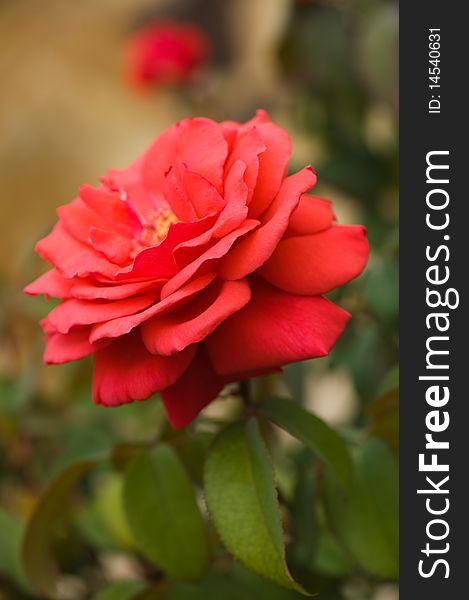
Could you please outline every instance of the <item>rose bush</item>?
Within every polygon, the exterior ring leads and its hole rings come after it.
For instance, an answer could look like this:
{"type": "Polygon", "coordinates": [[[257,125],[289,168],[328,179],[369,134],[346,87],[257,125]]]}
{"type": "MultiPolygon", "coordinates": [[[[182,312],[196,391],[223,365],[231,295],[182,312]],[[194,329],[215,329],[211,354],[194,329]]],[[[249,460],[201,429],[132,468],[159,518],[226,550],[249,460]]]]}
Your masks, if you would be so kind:
{"type": "Polygon", "coordinates": [[[204,65],[208,59],[210,52],[210,43],[204,32],[193,24],[165,22],[152,22],[136,32],[127,40],[124,53],[124,66],[126,79],[134,88],[143,89],[159,85],[183,83],[189,79],[195,70],[204,65]]]}
{"type": "Polygon", "coordinates": [[[76,200],[58,209],[58,221],[51,233],[37,244],[37,252],[55,266],[26,288],[28,294],[44,294],[62,299],[42,322],[46,340],[45,361],[51,364],[63,363],[94,354],[93,399],[97,404],[112,406],[146,398],[159,390],[172,425],[186,426],[220,391],[226,383],[277,370],[286,363],[327,355],[351,316],[322,296],[358,275],[367,263],[368,249],[364,227],[336,225],[330,202],[306,193],[315,185],[316,175],[310,166],[290,176],[285,176],[291,150],[289,135],[261,111],[245,124],[198,118],[186,119],[167,129],[129,169],[109,171],[99,187],[82,186],[76,200]]]}

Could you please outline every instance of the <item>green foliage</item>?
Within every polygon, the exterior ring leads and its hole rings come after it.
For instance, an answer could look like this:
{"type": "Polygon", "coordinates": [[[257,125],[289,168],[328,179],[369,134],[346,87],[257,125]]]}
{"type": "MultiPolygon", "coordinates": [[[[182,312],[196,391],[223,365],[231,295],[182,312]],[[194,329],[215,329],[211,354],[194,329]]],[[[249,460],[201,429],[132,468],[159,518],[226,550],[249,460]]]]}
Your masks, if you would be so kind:
{"type": "Polygon", "coordinates": [[[144,588],[144,584],[140,581],[135,580],[135,581],[130,580],[128,581],[122,581],[111,584],[96,595],[93,600],[134,600],[137,596],[144,588]]]}
{"type": "Polygon", "coordinates": [[[70,465],[90,458],[92,459],[98,455],[110,452],[113,446],[113,440],[111,436],[101,429],[95,428],[83,428],[85,429],[71,430],[63,441],[62,450],[58,459],[52,466],[52,475],[55,475],[70,465]]]}
{"type": "Polygon", "coordinates": [[[338,578],[343,578],[349,576],[353,571],[353,567],[350,558],[333,535],[327,530],[321,533],[318,544],[313,563],[315,571],[329,577],[338,578]]]}
{"type": "Polygon", "coordinates": [[[376,577],[387,579],[397,579],[398,570],[398,477],[396,460],[391,452],[383,442],[371,438],[356,452],[354,478],[349,493],[343,493],[333,474],[326,470],[324,485],[326,507],[331,526],[343,543],[345,547],[361,568],[376,577]]]}
{"type": "Polygon", "coordinates": [[[47,595],[54,595],[56,587],[58,569],[53,553],[53,543],[57,523],[64,515],[68,495],[78,480],[94,466],[95,461],[88,460],[70,465],[53,479],[40,498],[27,525],[23,541],[23,563],[27,578],[32,588],[38,592],[47,595]]]}
{"type": "Polygon", "coordinates": [[[383,439],[397,453],[399,445],[399,387],[393,387],[370,403],[367,408],[367,412],[371,419],[370,430],[370,435],[383,439]]]}
{"type": "Polygon", "coordinates": [[[197,579],[202,575],[207,565],[208,557],[208,542],[204,524],[193,489],[180,461],[169,445],[159,444],[154,451],[142,450],[130,463],[125,476],[124,487],[124,501],[125,511],[133,534],[138,545],[144,554],[159,567],[173,577],[180,579],[197,579]]]}
{"type": "Polygon", "coordinates": [[[27,586],[21,562],[21,541],[23,533],[23,525],[19,519],[7,511],[0,508],[0,572],[17,582],[22,588],[26,588],[27,586]]]}
{"type": "Polygon", "coordinates": [[[316,416],[308,412],[296,404],[288,400],[279,398],[271,398],[264,402],[259,410],[274,422],[315,451],[321,459],[333,469],[344,484],[348,485],[352,472],[352,462],[346,444],[337,432],[316,416]]]}
{"type": "Polygon", "coordinates": [[[315,509],[317,489],[316,475],[313,470],[313,465],[310,460],[307,460],[305,465],[298,464],[298,476],[293,500],[291,508],[292,529],[295,542],[291,549],[290,554],[292,561],[303,568],[309,567],[317,545],[317,540],[319,532],[319,526],[315,509]]]}
{"type": "Polygon", "coordinates": [[[207,458],[205,473],[205,491],[208,508],[218,531],[225,545],[232,554],[252,571],[288,588],[301,589],[290,576],[285,560],[285,551],[279,509],[272,465],[255,419],[251,419],[245,423],[238,423],[224,430],[214,442],[207,458]]]}
{"type": "Polygon", "coordinates": [[[287,385],[292,396],[295,401],[301,404],[303,404],[305,397],[305,391],[304,378],[305,368],[304,364],[300,362],[301,363],[293,363],[284,367],[284,374],[287,385]]]}
{"type": "Polygon", "coordinates": [[[112,473],[101,479],[97,488],[94,506],[95,513],[100,520],[109,536],[119,546],[132,549],[135,545],[134,539],[130,530],[124,509],[123,500],[123,488],[124,482],[122,476],[112,473]]]}
{"type": "Polygon", "coordinates": [[[206,600],[210,599],[219,600],[292,600],[304,598],[304,596],[292,590],[281,588],[264,579],[257,576],[240,566],[235,564],[229,570],[221,572],[211,571],[196,585],[192,584],[177,584],[169,591],[168,600],[206,600]]]}

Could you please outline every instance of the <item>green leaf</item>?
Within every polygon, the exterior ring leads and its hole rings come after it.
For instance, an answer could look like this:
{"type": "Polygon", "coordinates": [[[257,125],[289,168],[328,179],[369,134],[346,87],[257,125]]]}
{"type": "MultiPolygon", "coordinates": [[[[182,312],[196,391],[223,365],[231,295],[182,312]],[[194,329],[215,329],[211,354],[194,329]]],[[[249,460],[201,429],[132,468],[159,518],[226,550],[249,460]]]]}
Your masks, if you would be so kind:
{"type": "Polygon", "coordinates": [[[97,516],[100,520],[108,534],[117,545],[126,548],[133,548],[135,545],[133,537],[129,527],[123,504],[123,477],[115,473],[110,473],[100,480],[95,499],[94,506],[97,516]]]}
{"type": "Polygon", "coordinates": [[[205,491],[208,508],[217,529],[228,550],[249,569],[258,574],[267,578],[284,587],[301,590],[300,586],[293,580],[286,565],[281,523],[272,465],[255,419],[251,419],[246,423],[237,423],[223,430],[210,448],[205,467],[205,491]]]}
{"type": "Polygon", "coordinates": [[[271,398],[259,406],[259,411],[279,426],[311,448],[318,456],[322,460],[333,469],[342,482],[347,485],[351,478],[353,464],[346,444],[339,434],[318,417],[310,413],[297,404],[287,399],[271,398]]]}
{"type": "Polygon", "coordinates": [[[67,497],[71,489],[83,475],[87,472],[96,464],[96,460],[87,460],[69,466],[54,478],[41,496],[28,522],[23,540],[22,552],[23,564],[27,578],[34,590],[47,596],[54,595],[58,569],[51,548],[57,522],[63,515],[67,497]]]}
{"type": "Polygon", "coordinates": [[[379,387],[379,394],[383,395],[392,389],[399,388],[399,382],[400,384],[399,375],[399,365],[395,365],[394,367],[389,370],[386,374],[379,387]]]}
{"type": "Polygon", "coordinates": [[[26,582],[21,562],[21,540],[23,533],[23,525],[18,518],[1,508],[0,509],[0,573],[9,577],[23,588],[26,588],[26,582]]]}
{"type": "Polygon", "coordinates": [[[186,468],[192,480],[201,486],[203,482],[203,472],[207,450],[214,438],[214,433],[206,431],[189,431],[175,443],[175,450],[186,468]]]}
{"type": "Polygon", "coordinates": [[[396,460],[386,444],[376,439],[370,439],[356,454],[354,477],[347,496],[344,494],[333,474],[326,471],[324,491],[327,513],[332,527],[348,551],[362,568],[374,576],[382,578],[398,578],[398,476],[396,460]]]}
{"type": "Polygon", "coordinates": [[[94,498],[90,498],[79,509],[74,516],[73,525],[78,535],[83,542],[94,547],[95,551],[116,551],[116,542],[111,536],[99,517],[96,512],[94,498]]]}
{"type": "Polygon", "coordinates": [[[153,585],[142,590],[133,597],[132,600],[168,600],[168,589],[171,584],[168,580],[162,580],[157,583],[153,585]]]}
{"type": "Polygon", "coordinates": [[[232,564],[227,571],[222,572],[210,571],[198,584],[176,583],[170,591],[167,600],[210,600],[214,599],[233,600],[294,600],[304,597],[292,590],[280,587],[265,579],[260,577],[245,569],[240,564],[232,564]]]}
{"type": "Polygon", "coordinates": [[[314,571],[329,577],[336,578],[344,578],[350,576],[352,572],[352,565],[349,557],[331,533],[327,531],[323,531],[319,539],[318,547],[315,554],[313,564],[314,571]]]}
{"type": "Polygon", "coordinates": [[[86,428],[63,432],[64,438],[61,443],[61,451],[60,456],[57,461],[52,465],[51,476],[54,476],[71,464],[77,463],[95,457],[100,454],[104,454],[110,451],[112,447],[112,441],[109,435],[100,429],[87,426],[86,428]]]}
{"type": "Polygon", "coordinates": [[[103,590],[100,591],[94,598],[94,600],[134,600],[135,596],[141,592],[144,588],[144,582],[133,580],[126,580],[113,583],[103,590]]]}
{"type": "Polygon", "coordinates": [[[397,261],[383,261],[374,266],[367,274],[364,284],[366,297],[371,309],[382,324],[388,323],[392,325],[398,317],[399,313],[399,300],[398,285],[399,277],[397,261]]]}
{"type": "Polygon", "coordinates": [[[145,450],[139,453],[130,463],[125,476],[124,487],[124,508],[135,539],[142,552],[159,567],[173,577],[180,579],[197,579],[202,575],[206,567],[208,558],[208,543],[203,519],[198,507],[194,491],[179,459],[171,448],[165,444],[161,444],[153,451],[145,450]]]}
{"type": "Polygon", "coordinates": [[[383,439],[397,454],[399,446],[399,388],[393,388],[388,391],[370,403],[367,407],[366,412],[371,417],[370,432],[371,436],[383,439]]]}
{"type": "Polygon", "coordinates": [[[316,494],[316,478],[315,474],[311,468],[307,469],[306,468],[297,473],[297,482],[293,502],[291,508],[291,517],[294,543],[291,549],[291,553],[292,563],[309,567],[317,545],[318,531],[318,525],[315,512],[316,494]]]}
{"type": "Polygon", "coordinates": [[[302,405],[304,401],[305,391],[305,385],[304,378],[305,368],[304,363],[300,362],[285,365],[284,372],[284,378],[294,401],[302,405]]]}

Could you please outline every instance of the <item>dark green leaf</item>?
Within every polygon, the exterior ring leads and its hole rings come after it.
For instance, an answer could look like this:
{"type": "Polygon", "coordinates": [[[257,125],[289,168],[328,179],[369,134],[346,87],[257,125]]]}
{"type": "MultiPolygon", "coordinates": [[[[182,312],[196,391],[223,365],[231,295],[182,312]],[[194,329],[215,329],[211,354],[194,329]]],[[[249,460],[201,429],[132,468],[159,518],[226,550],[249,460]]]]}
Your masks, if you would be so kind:
{"type": "Polygon", "coordinates": [[[56,523],[63,515],[67,497],[71,489],[77,482],[97,461],[87,460],[69,466],[55,477],[41,496],[29,520],[23,540],[22,554],[24,567],[27,578],[34,590],[45,595],[53,595],[55,591],[56,580],[58,573],[57,566],[51,550],[56,523]]]}
{"type": "Polygon", "coordinates": [[[167,444],[161,444],[153,451],[145,450],[139,453],[131,462],[127,470],[124,483],[124,507],[132,531],[137,543],[146,556],[162,569],[172,576],[182,579],[195,579],[200,577],[205,570],[208,558],[208,544],[203,520],[197,504],[193,489],[180,461],[173,450],[167,444]]]}
{"type": "Polygon", "coordinates": [[[370,434],[374,437],[378,437],[386,441],[393,450],[398,451],[399,441],[399,388],[393,388],[370,403],[367,407],[367,412],[371,419],[370,434]]]}
{"type": "Polygon", "coordinates": [[[191,478],[198,484],[202,485],[203,479],[203,471],[207,450],[213,440],[214,436],[213,432],[203,431],[196,432],[192,431],[188,431],[186,436],[175,444],[175,449],[178,455],[181,459],[191,478]]]}
{"type": "Polygon", "coordinates": [[[345,495],[332,473],[326,471],[325,482],[325,494],[326,506],[331,525],[349,552],[353,556],[360,566],[374,576],[384,578],[396,578],[398,573],[398,478],[396,461],[390,449],[380,440],[370,439],[357,453],[353,480],[349,492],[345,495]]]}
{"type": "Polygon", "coordinates": [[[21,540],[23,533],[23,525],[15,516],[0,508],[0,573],[9,577],[22,587],[26,587],[26,582],[21,562],[21,540]]]}
{"type": "Polygon", "coordinates": [[[399,365],[395,365],[394,367],[387,372],[379,387],[379,394],[384,394],[391,390],[399,387],[399,365]]]}
{"type": "Polygon", "coordinates": [[[391,261],[382,261],[368,272],[365,281],[364,290],[371,309],[382,323],[388,323],[392,324],[398,317],[399,312],[398,283],[399,277],[397,261],[391,261]]]}
{"type": "Polygon", "coordinates": [[[85,427],[87,428],[79,429],[64,434],[65,439],[61,442],[61,449],[60,458],[53,464],[51,475],[55,475],[64,469],[69,465],[89,459],[93,459],[95,456],[109,452],[112,446],[112,441],[109,435],[97,428],[85,427]]]}
{"type": "Polygon", "coordinates": [[[83,542],[92,546],[98,551],[112,551],[116,550],[116,545],[115,541],[110,535],[96,512],[93,499],[87,502],[80,508],[74,516],[73,525],[83,542]]]}
{"type": "Polygon", "coordinates": [[[135,581],[129,580],[127,581],[121,581],[113,583],[103,590],[98,593],[94,598],[94,600],[134,600],[135,596],[144,588],[144,583],[140,581],[135,581]]]}
{"type": "Polygon", "coordinates": [[[329,577],[342,578],[350,576],[352,569],[351,561],[343,549],[332,534],[327,531],[323,531],[320,536],[318,546],[314,558],[313,565],[314,571],[329,577]]]}
{"type": "Polygon", "coordinates": [[[172,584],[167,580],[162,580],[155,584],[142,590],[133,597],[132,600],[168,600],[168,587],[172,584]]]}
{"type": "Polygon", "coordinates": [[[304,469],[299,473],[291,512],[294,541],[291,555],[296,564],[303,566],[309,566],[317,544],[318,525],[316,521],[315,509],[316,479],[315,475],[311,469],[304,469]]]}
{"type": "Polygon", "coordinates": [[[271,420],[308,446],[327,464],[334,470],[343,483],[347,484],[350,480],[352,469],[352,462],[346,444],[339,434],[319,418],[287,399],[273,398],[268,400],[260,406],[259,410],[271,420]]]}
{"type": "Polygon", "coordinates": [[[205,489],[207,505],[216,527],[224,543],[230,552],[247,567],[254,572],[269,579],[282,586],[294,589],[300,589],[299,585],[294,582],[289,573],[285,560],[285,551],[273,470],[266,448],[260,435],[256,419],[252,419],[245,423],[238,423],[227,428],[216,438],[209,452],[205,468],[205,489]]]}
{"type": "Polygon", "coordinates": [[[304,364],[301,362],[297,362],[286,366],[284,369],[284,376],[288,387],[294,401],[300,404],[303,404],[305,392],[304,373],[304,364]]]}
{"type": "Polygon", "coordinates": [[[282,588],[263,578],[259,577],[238,564],[233,564],[227,572],[219,572],[211,571],[197,584],[177,583],[170,591],[168,600],[276,600],[294,600],[304,597],[294,591],[282,588]]]}
{"type": "Polygon", "coordinates": [[[115,473],[108,473],[99,483],[95,498],[94,507],[97,516],[100,520],[108,534],[117,545],[126,548],[131,548],[135,545],[124,510],[123,501],[123,477],[115,473]]]}

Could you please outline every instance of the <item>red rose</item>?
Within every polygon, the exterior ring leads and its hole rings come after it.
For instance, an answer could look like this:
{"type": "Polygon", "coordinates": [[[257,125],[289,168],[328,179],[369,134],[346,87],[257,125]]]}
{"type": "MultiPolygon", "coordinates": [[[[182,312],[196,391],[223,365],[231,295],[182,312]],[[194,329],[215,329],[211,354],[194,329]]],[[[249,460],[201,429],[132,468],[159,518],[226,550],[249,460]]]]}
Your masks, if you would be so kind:
{"type": "Polygon", "coordinates": [[[98,188],[83,186],[77,199],[58,209],[59,223],[37,246],[38,253],[55,266],[25,289],[28,294],[45,294],[63,299],[42,323],[46,336],[45,361],[54,365],[94,354],[93,397],[96,403],[109,406],[145,399],[159,390],[172,424],[178,427],[189,423],[220,391],[226,383],[277,370],[286,363],[327,355],[351,316],[321,295],[359,275],[367,262],[368,250],[364,227],[335,225],[330,202],[307,194],[317,180],[310,166],[289,177],[285,176],[291,149],[288,133],[270,121],[266,113],[261,111],[248,123],[218,122],[202,118],[185,119],[163,132],[142,156],[126,170],[111,170],[98,188]]]}
{"type": "Polygon", "coordinates": [[[146,88],[156,84],[174,84],[186,82],[195,70],[204,64],[208,60],[210,45],[208,39],[202,30],[192,24],[180,24],[168,22],[154,22],[136,32],[128,41],[125,49],[124,62],[126,76],[130,84],[137,88],[146,88]]]}

